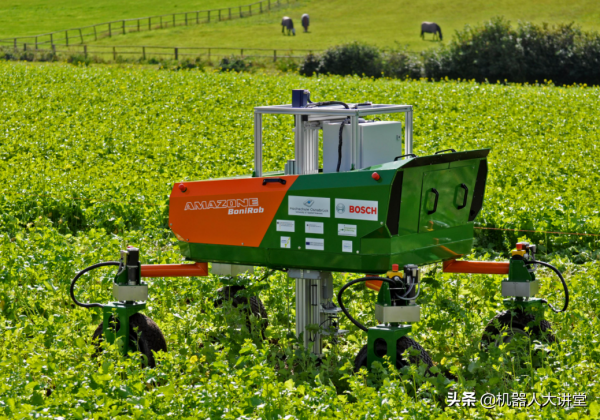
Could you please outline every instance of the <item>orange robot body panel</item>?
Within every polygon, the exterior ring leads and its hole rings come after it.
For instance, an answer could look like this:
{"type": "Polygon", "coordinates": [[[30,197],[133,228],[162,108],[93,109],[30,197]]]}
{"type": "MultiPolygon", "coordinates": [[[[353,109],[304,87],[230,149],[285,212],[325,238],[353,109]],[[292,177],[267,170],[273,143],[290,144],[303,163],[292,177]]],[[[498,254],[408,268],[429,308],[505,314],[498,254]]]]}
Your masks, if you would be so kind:
{"type": "Polygon", "coordinates": [[[278,182],[263,183],[264,178],[248,178],[186,182],[175,184],[170,196],[169,215],[170,226],[177,238],[182,241],[194,243],[258,247],[269,227],[287,192],[297,178],[297,174],[276,178],[285,180],[285,184],[278,182]]]}

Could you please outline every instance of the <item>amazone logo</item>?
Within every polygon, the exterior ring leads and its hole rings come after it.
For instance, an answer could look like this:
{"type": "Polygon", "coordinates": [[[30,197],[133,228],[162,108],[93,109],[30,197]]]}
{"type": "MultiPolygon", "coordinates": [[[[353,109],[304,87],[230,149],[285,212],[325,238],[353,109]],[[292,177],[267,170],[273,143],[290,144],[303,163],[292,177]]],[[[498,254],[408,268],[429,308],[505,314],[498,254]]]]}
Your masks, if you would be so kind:
{"type": "MultiPolygon", "coordinates": [[[[245,199],[212,200],[206,201],[187,202],[185,206],[185,210],[197,210],[214,209],[225,208],[230,209],[259,207],[259,202],[257,198],[247,198],[245,199]]],[[[249,211],[246,213],[250,213],[254,211],[249,211]]],[[[229,214],[238,214],[230,212],[229,214]]]]}

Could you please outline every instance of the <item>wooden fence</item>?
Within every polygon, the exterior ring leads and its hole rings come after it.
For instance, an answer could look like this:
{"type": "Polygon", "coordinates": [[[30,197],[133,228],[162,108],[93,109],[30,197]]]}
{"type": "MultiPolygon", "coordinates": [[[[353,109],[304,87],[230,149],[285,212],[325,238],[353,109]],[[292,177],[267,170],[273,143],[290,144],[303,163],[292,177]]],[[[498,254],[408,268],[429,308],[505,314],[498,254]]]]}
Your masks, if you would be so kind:
{"type": "Polygon", "coordinates": [[[35,55],[52,55],[57,58],[64,56],[81,55],[87,57],[96,57],[116,61],[120,58],[127,60],[129,58],[146,60],[151,58],[181,60],[188,58],[199,58],[205,61],[210,61],[211,59],[234,55],[244,58],[267,58],[276,61],[282,58],[300,59],[305,57],[308,53],[319,52],[315,50],[297,49],[291,50],[256,48],[193,47],[142,46],[128,46],[80,45],[69,45],[63,44],[41,45],[23,43],[17,45],[16,50],[12,47],[1,47],[0,51],[18,54],[27,53],[35,55]]]}
{"type": "Polygon", "coordinates": [[[82,45],[86,42],[96,41],[102,38],[125,34],[133,32],[149,31],[178,26],[187,26],[247,17],[266,12],[299,0],[264,0],[251,4],[227,8],[175,13],[171,14],[113,21],[77,28],[36,35],[0,39],[0,46],[11,47],[18,50],[23,44],[32,45],[37,49],[41,47],[62,44],[69,46],[78,44],[82,45]]]}

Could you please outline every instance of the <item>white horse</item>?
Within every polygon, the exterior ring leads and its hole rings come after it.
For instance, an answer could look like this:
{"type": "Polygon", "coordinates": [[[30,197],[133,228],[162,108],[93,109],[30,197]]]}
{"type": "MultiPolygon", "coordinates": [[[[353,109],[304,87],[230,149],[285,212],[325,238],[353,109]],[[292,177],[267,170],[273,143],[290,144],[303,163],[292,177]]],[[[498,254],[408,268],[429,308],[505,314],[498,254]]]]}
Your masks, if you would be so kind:
{"type": "Polygon", "coordinates": [[[439,40],[443,40],[442,35],[441,29],[439,25],[433,22],[422,22],[421,27],[421,38],[424,39],[424,33],[433,33],[434,35],[433,34],[434,39],[438,36],[439,36],[439,40]]]}

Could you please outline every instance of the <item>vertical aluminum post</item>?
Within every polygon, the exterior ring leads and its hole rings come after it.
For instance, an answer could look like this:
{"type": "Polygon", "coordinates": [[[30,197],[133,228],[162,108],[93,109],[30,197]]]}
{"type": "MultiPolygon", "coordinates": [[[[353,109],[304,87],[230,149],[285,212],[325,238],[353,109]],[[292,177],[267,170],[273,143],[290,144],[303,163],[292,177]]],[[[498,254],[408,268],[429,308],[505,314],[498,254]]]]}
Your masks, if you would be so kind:
{"type": "Polygon", "coordinates": [[[323,344],[321,333],[306,330],[308,326],[327,327],[326,322],[328,317],[323,308],[331,302],[333,288],[332,275],[330,272],[296,269],[290,269],[287,275],[295,279],[296,283],[296,334],[298,338],[302,335],[303,337],[302,343],[305,349],[321,357],[323,344]]]}
{"type": "Polygon", "coordinates": [[[295,131],[294,129],[295,137],[295,150],[296,170],[296,174],[305,174],[305,149],[303,132],[302,119],[302,115],[295,115],[295,131]]]}
{"type": "MultiPolygon", "coordinates": [[[[306,309],[307,291],[307,287],[306,280],[301,278],[295,278],[296,286],[296,336],[300,337],[301,334],[305,332],[306,322],[306,309]]],[[[307,342],[307,337],[305,333],[304,340],[304,344],[306,348],[307,342]]]]}
{"type": "Polygon", "coordinates": [[[411,105],[410,109],[405,112],[405,154],[413,153],[413,128],[412,121],[413,123],[412,115],[413,111],[411,105]]]}
{"type": "Polygon", "coordinates": [[[254,116],[254,174],[257,178],[262,176],[262,126],[262,114],[255,111],[254,116]]]}

